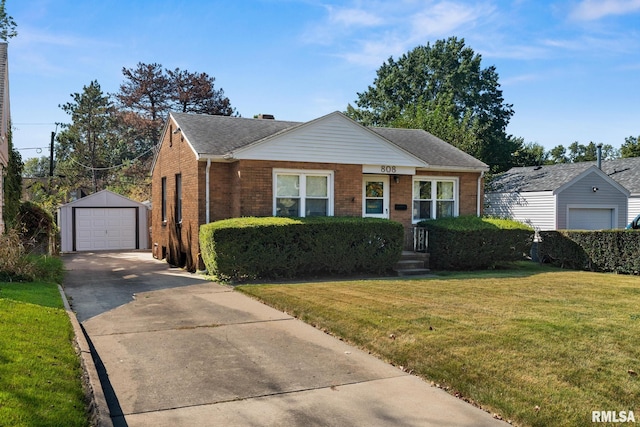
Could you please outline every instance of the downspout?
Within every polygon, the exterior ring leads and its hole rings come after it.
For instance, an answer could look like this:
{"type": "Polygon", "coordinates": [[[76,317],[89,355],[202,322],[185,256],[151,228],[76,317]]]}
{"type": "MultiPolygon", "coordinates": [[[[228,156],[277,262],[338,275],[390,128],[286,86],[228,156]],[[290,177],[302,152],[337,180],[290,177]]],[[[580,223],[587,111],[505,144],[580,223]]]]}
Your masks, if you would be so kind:
{"type": "Polygon", "coordinates": [[[210,174],[211,160],[209,157],[207,160],[206,172],[206,176],[205,178],[206,184],[205,195],[206,205],[205,209],[206,215],[206,223],[208,224],[210,221],[210,174]]]}
{"type": "Polygon", "coordinates": [[[479,176],[477,183],[477,216],[480,217],[481,215],[481,183],[484,176],[485,171],[481,171],[481,173],[479,176]]]}

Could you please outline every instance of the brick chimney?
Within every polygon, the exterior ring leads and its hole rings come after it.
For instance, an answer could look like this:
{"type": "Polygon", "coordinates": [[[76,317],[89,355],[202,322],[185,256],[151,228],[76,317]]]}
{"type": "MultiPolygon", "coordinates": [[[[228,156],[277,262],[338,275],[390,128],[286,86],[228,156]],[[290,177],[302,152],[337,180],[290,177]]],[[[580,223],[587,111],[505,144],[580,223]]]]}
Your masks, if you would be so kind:
{"type": "Polygon", "coordinates": [[[258,114],[257,118],[260,119],[262,119],[275,120],[275,119],[274,115],[268,114],[258,114]]]}

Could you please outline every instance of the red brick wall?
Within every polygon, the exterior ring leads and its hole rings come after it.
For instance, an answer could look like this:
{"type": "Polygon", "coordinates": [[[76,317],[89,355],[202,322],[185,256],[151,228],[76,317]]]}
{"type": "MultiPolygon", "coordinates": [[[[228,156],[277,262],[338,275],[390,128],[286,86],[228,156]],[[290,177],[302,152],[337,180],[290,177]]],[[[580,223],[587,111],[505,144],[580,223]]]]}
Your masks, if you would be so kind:
{"type": "Polygon", "coordinates": [[[273,216],[273,169],[318,170],[334,170],[334,216],[361,216],[362,208],[362,166],[325,163],[287,162],[271,162],[248,160],[239,160],[233,169],[233,181],[232,217],[247,216],[273,216]]]}
{"type": "MultiPolygon", "coordinates": [[[[418,172],[417,174],[421,176],[452,177],[459,177],[459,215],[477,215],[477,198],[478,178],[481,173],[469,172],[418,172]]],[[[483,189],[483,183],[481,183],[481,196],[483,189]]],[[[482,204],[481,202],[481,213],[482,211],[482,204]]]]}
{"type": "Polygon", "coordinates": [[[193,152],[180,133],[174,135],[170,126],[164,137],[152,174],[152,246],[155,257],[160,258],[170,253],[174,236],[180,236],[179,242],[173,242],[176,250],[187,254],[187,268],[191,270],[197,268],[198,250],[198,228],[201,220],[198,199],[204,178],[204,165],[197,162],[193,152]],[[182,224],[178,227],[175,221],[175,214],[176,174],[182,174],[182,224]],[[162,190],[161,180],[165,176],[167,184],[166,200],[167,214],[167,222],[162,221],[162,190]]]}

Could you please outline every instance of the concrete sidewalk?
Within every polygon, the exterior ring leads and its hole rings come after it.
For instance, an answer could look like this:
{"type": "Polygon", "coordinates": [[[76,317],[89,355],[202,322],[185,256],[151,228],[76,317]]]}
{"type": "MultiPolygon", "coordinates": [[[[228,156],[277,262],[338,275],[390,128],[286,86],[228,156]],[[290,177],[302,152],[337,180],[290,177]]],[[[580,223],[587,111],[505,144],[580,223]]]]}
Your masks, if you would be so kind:
{"type": "MultiPolygon", "coordinates": [[[[102,379],[105,389],[111,390],[110,414],[114,426],[380,426],[507,426],[488,414],[420,380],[285,314],[264,305],[224,286],[208,282],[137,293],[133,301],[86,319],[82,323],[106,371],[102,379]]],[[[168,265],[142,256],[132,264],[153,270],[167,270],[168,265]]],[[[194,275],[172,272],[178,281],[194,275]]],[[[68,291],[80,294],[78,281],[68,291]]],[[[73,270],[69,274],[69,280],[75,281],[73,270]]],[[[153,281],[155,274],[146,275],[153,281]]],[[[77,272],[83,269],[76,263],[77,272]]]]}

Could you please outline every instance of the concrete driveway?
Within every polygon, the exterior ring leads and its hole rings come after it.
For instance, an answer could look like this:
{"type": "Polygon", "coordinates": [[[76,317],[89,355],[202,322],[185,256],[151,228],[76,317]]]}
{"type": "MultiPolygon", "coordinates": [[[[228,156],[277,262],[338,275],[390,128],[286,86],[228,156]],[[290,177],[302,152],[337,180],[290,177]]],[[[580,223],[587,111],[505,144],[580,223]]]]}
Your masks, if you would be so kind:
{"type": "Polygon", "coordinates": [[[109,405],[110,418],[114,426],[403,426],[507,426],[488,414],[306,324],[221,285],[206,281],[153,259],[149,252],[122,252],[118,253],[78,253],[62,257],[68,270],[64,289],[104,369],[100,377],[109,405]]]}

